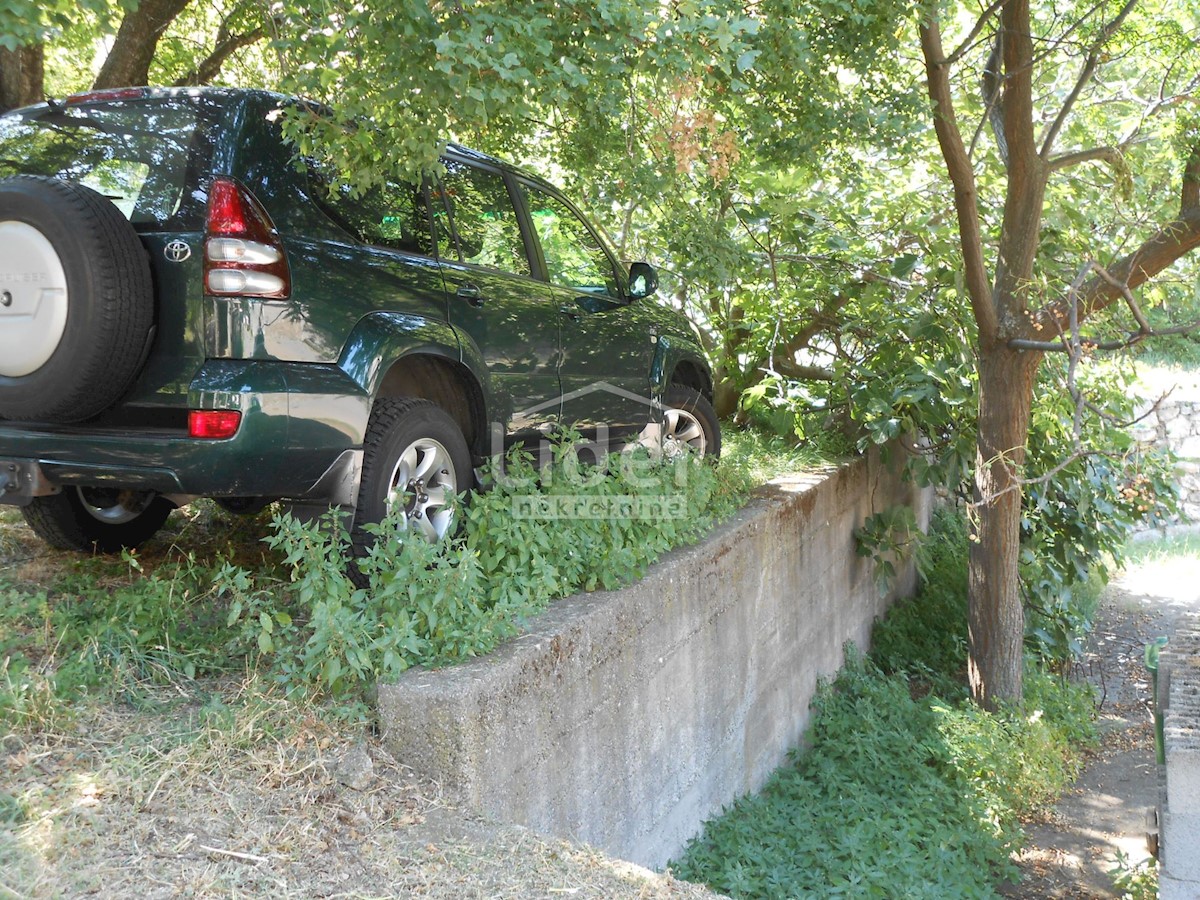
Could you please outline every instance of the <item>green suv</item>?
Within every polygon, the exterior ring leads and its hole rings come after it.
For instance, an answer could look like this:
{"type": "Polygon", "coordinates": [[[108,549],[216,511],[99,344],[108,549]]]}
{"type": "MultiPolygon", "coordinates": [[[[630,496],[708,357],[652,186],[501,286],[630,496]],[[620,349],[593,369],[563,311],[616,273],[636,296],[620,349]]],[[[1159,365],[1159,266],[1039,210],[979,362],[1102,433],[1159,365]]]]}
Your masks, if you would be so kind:
{"type": "Polygon", "coordinates": [[[656,290],[655,271],[644,262],[622,267],[597,231],[559,191],[531,174],[462,147],[446,150],[443,174],[418,186],[386,182],[355,197],[320,160],[297,159],[282,136],[281,117],[300,101],[263,91],[135,88],[76,96],[0,115],[0,503],[19,505],[29,526],[54,547],[109,551],[145,542],[176,506],[206,496],[233,510],[253,510],[272,500],[353,509],[355,532],[399,508],[411,527],[433,538],[444,534],[453,516],[452,497],[473,487],[475,468],[488,457],[566,425],[602,445],[635,439],[717,455],[721,437],[710,403],[712,379],[694,330],[683,316],[645,299],[656,290]]]}

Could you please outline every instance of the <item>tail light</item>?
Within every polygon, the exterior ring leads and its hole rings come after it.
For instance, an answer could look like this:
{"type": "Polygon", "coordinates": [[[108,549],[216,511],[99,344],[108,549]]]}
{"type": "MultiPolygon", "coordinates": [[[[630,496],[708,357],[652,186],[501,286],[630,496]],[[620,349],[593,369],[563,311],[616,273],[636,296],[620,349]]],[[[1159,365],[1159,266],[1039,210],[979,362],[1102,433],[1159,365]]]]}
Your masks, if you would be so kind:
{"type": "Polygon", "coordinates": [[[240,424],[241,412],[233,410],[190,410],[188,420],[188,431],[190,437],[208,439],[226,439],[232,437],[237,431],[240,424]]]}
{"type": "Polygon", "coordinates": [[[209,192],[204,260],[205,291],[213,295],[231,295],[273,298],[284,298],[290,295],[290,274],[282,243],[269,216],[249,190],[232,178],[218,177],[213,179],[209,192]]]}

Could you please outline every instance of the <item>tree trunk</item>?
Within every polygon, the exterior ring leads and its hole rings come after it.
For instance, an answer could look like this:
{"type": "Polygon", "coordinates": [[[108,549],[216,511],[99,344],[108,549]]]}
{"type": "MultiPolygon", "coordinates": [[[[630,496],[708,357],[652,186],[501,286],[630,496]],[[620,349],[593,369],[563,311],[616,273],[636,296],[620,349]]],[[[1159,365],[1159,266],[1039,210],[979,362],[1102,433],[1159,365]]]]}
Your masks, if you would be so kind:
{"type": "Polygon", "coordinates": [[[191,0],[141,0],[136,8],[126,13],[122,21],[112,47],[93,86],[96,90],[120,87],[146,85],[149,81],[149,69],[160,38],[170,24],[188,4],[191,0]]]}
{"type": "Polygon", "coordinates": [[[1033,384],[1041,355],[1012,351],[1002,345],[994,345],[982,354],[979,362],[980,402],[974,495],[975,511],[969,557],[969,680],[973,698],[986,709],[994,708],[998,700],[1020,699],[1022,692],[1024,613],[1021,599],[1018,563],[1022,492],[1019,478],[1024,461],[1031,412],[1033,384]]]}
{"type": "Polygon", "coordinates": [[[39,102],[44,99],[44,53],[42,44],[35,44],[11,50],[0,48],[0,113],[13,109],[39,102]]]}
{"type": "Polygon", "coordinates": [[[725,418],[732,417],[737,410],[741,392],[720,366],[714,376],[714,396],[713,405],[718,417],[725,418]]]}

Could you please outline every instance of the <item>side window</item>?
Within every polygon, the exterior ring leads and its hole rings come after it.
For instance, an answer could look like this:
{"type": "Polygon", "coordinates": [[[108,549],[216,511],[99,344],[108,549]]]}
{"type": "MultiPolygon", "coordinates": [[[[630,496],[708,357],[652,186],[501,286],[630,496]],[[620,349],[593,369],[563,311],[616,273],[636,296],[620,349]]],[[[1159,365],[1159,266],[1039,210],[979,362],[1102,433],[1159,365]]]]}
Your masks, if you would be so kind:
{"type": "Polygon", "coordinates": [[[316,201],[339,225],[364,242],[418,255],[433,256],[433,244],[423,190],[419,185],[391,182],[375,185],[357,196],[352,196],[349,186],[343,184],[330,189],[334,181],[327,169],[312,159],[304,159],[316,201]]]}
{"type": "Polygon", "coordinates": [[[439,256],[445,259],[461,258],[462,262],[526,276],[532,274],[519,224],[505,181],[499,173],[479,169],[456,160],[446,160],[446,171],[432,197],[439,256]],[[447,215],[452,218],[454,237],[447,225],[447,215]]]}
{"type": "Polygon", "coordinates": [[[621,292],[609,257],[585,222],[560,200],[536,187],[522,183],[522,187],[535,231],[541,246],[550,283],[592,293],[621,297],[621,292]]]}

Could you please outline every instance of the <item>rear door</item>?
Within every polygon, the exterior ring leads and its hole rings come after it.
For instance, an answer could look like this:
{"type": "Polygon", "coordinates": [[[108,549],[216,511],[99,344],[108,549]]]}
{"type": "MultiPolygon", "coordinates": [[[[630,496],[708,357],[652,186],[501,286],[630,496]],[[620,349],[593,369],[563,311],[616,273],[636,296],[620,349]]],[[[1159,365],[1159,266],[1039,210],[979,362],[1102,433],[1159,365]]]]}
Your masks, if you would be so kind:
{"type": "Polygon", "coordinates": [[[559,314],[534,277],[530,251],[503,172],[482,164],[450,158],[431,198],[440,260],[448,296],[450,321],[476,345],[490,372],[494,396],[491,418],[505,426],[505,432],[524,441],[551,430],[559,418],[559,314]]]}
{"type": "MultiPolygon", "coordinates": [[[[407,314],[424,319],[445,321],[446,301],[441,271],[435,257],[425,186],[387,179],[358,192],[351,189],[345,174],[319,159],[305,158],[307,200],[329,220],[324,225],[293,222],[284,236],[293,280],[293,297],[264,327],[251,319],[239,345],[232,345],[224,352],[234,356],[251,356],[251,352],[265,353],[274,358],[323,362],[338,361],[354,328],[363,318],[380,311],[407,314]],[[261,352],[250,346],[250,340],[264,345],[261,352]]],[[[238,334],[236,323],[230,324],[230,336],[238,334]]]]}

